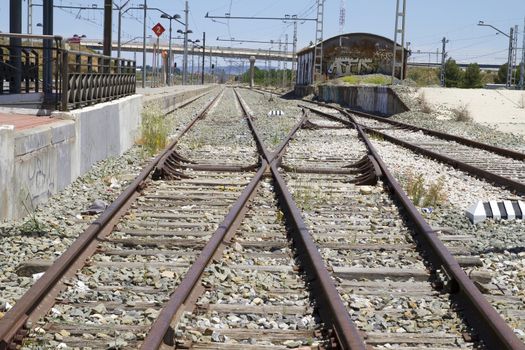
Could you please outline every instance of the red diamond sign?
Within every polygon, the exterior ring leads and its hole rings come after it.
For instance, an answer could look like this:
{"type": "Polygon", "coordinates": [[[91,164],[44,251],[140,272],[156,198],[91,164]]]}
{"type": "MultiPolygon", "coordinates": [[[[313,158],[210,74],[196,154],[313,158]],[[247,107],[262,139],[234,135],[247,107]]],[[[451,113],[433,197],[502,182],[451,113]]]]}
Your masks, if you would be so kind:
{"type": "Polygon", "coordinates": [[[155,34],[159,37],[165,32],[165,28],[159,23],[157,23],[152,29],[155,34]]]}

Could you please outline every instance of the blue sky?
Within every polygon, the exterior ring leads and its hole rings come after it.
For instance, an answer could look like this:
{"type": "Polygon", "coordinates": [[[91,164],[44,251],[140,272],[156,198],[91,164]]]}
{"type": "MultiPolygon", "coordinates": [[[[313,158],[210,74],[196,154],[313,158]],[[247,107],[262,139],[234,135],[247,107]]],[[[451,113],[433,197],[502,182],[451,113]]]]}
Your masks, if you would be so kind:
{"type": "MultiPolygon", "coordinates": [[[[525,6],[525,0],[441,0],[437,1],[423,0],[407,0],[407,39],[414,51],[433,52],[441,48],[441,39],[444,35],[450,40],[447,49],[450,56],[461,62],[472,62],[500,64],[505,62],[508,39],[490,28],[476,26],[480,19],[507,32],[512,25],[519,25],[520,34],[518,47],[522,47],[525,6]]],[[[199,38],[204,30],[207,34],[207,44],[212,45],[269,48],[268,44],[242,44],[216,41],[216,37],[264,41],[284,39],[284,33],[292,40],[293,27],[278,21],[219,20],[214,22],[204,17],[206,13],[221,16],[228,12],[233,16],[260,16],[279,17],[287,14],[313,18],[316,14],[316,0],[190,0],[190,29],[194,31],[193,39],[199,38]]],[[[369,32],[392,38],[394,29],[395,0],[345,0],[346,14],[344,32],[369,32]]],[[[67,37],[76,34],[84,34],[91,39],[100,39],[102,35],[102,11],[84,11],[55,9],[55,33],[67,37]]],[[[339,9],[341,0],[325,0],[325,38],[339,34],[339,9]]],[[[123,41],[142,35],[141,11],[130,10],[123,20],[123,41]]],[[[161,8],[169,13],[183,14],[184,0],[148,0],[148,6],[161,8]]],[[[304,47],[315,37],[315,22],[306,22],[298,26],[298,48],[304,47]]],[[[8,31],[9,0],[0,0],[0,31],[8,31]]],[[[86,5],[97,4],[101,9],[103,0],[55,0],[55,5],[86,5]]],[[[159,13],[151,11],[148,16],[148,29],[159,21],[167,26],[167,21],[159,18],[159,13]]],[[[41,8],[35,7],[33,24],[41,22],[41,8]]],[[[429,60],[429,54],[414,54],[412,59],[424,62],[429,60]]],[[[22,31],[26,30],[26,12],[27,0],[23,0],[24,14],[22,31]]],[[[114,14],[114,40],[116,36],[117,18],[114,14]]],[[[143,0],[131,0],[130,4],[137,6],[143,0]]],[[[41,29],[34,26],[33,33],[39,33],[41,29]]],[[[430,56],[430,60],[436,60],[436,54],[430,56]]],[[[126,0],[114,0],[119,4],[126,0]]],[[[43,0],[33,0],[35,4],[43,0]]],[[[167,40],[166,34],[162,39],[167,40]]]]}

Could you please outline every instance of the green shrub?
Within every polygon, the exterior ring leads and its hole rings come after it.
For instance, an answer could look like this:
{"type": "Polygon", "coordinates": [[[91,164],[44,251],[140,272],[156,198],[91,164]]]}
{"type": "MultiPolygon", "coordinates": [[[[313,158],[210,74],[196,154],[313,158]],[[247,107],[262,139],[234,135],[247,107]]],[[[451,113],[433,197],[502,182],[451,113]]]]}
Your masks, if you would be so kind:
{"type": "Polygon", "coordinates": [[[142,113],[141,136],[137,143],[143,146],[144,151],[147,155],[152,156],[165,147],[167,143],[169,134],[172,127],[172,123],[169,117],[165,116],[159,105],[151,105],[143,109],[142,113]]]}
{"type": "Polygon", "coordinates": [[[445,180],[443,175],[434,182],[426,183],[423,174],[414,174],[410,171],[400,177],[400,181],[405,189],[407,195],[416,206],[422,205],[424,207],[434,207],[443,204],[447,198],[445,188],[445,180]]]}

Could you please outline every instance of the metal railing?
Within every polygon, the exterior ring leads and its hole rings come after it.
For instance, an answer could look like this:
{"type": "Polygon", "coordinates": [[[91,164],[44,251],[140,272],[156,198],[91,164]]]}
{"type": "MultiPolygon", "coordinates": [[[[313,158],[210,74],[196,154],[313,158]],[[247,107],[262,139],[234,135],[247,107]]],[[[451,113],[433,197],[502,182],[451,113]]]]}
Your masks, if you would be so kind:
{"type": "MultiPolygon", "coordinates": [[[[66,48],[63,38],[59,36],[0,33],[0,95],[30,93],[44,93],[43,105],[47,108],[52,108],[65,111],[111,100],[134,94],[136,90],[136,65],[134,60],[115,58],[87,52],[74,51],[66,48]]],[[[10,100],[9,105],[18,104],[10,100]]]]}
{"type": "Polygon", "coordinates": [[[125,59],[74,51],[62,50],[62,82],[61,109],[66,110],[74,108],[79,108],[88,105],[104,102],[134,94],[136,90],[136,66],[135,61],[125,59]]]}

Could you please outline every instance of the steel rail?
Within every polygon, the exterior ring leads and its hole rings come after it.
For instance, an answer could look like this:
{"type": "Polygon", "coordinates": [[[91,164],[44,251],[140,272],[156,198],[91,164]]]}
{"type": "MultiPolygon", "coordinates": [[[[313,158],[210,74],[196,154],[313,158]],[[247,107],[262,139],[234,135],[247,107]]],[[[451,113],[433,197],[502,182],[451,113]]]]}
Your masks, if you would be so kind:
{"type": "Polygon", "coordinates": [[[222,94],[220,92],[190,123],[169,145],[165,150],[150,161],[134,180],[108,207],[72,244],[46,271],[35,283],[0,320],[0,350],[8,349],[15,336],[27,326],[26,322],[32,317],[39,317],[47,312],[49,308],[40,307],[41,303],[50,297],[51,292],[58,293],[57,286],[63,277],[70,271],[70,267],[78,263],[87,249],[97,238],[102,231],[107,230],[109,226],[114,226],[116,222],[123,214],[121,209],[131,202],[142,188],[149,175],[153,172],[161,159],[170,152],[184,134],[206,113],[222,94]]]}
{"type": "Polygon", "coordinates": [[[525,153],[523,153],[508,149],[495,146],[458,136],[439,131],[412,125],[404,122],[393,120],[383,117],[348,108],[344,109],[339,107],[327,105],[329,104],[320,103],[321,105],[332,108],[344,113],[352,113],[362,117],[378,121],[416,131],[421,131],[426,134],[449,141],[453,141],[467,146],[484,150],[506,157],[521,161],[525,161],[525,153]]]}
{"type": "MultiPolygon", "coordinates": [[[[374,156],[382,171],[386,183],[404,207],[410,219],[414,224],[418,234],[414,237],[425,246],[430,254],[430,258],[435,268],[444,270],[451,282],[451,294],[462,307],[462,311],[470,324],[475,329],[477,334],[488,348],[493,349],[525,350],[525,346],[514,333],[504,320],[483,295],[468,276],[451,253],[437,236],[435,232],[419,212],[390,171],[369,139],[361,126],[357,124],[348,111],[345,115],[349,117],[350,121],[333,116],[329,119],[337,119],[342,123],[357,130],[360,136],[365,143],[370,153],[374,156]]],[[[319,111],[321,116],[327,114],[319,111]]]]}
{"type": "Polygon", "coordinates": [[[381,136],[388,141],[427,156],[441,161],[466,172],[493,182],[514,191],[521,193],[525,193],[525,184],[491,172],[466,163],[461,161],[441,154],[406,141],[394,137],[385,133],[363,126],[362,126],[365,131],[371,133],[381,136]]]}
{"type": "Polygon", "coordinates": [[[271,163],[272,156],[266,148],[262,139],[256,129],[253,123],[253,117],[250,112],[245,102],[241,97],[236,89],[234,87],[234,92],[238,102],[244,114],[250,129],[254,137],[259,152],[268,163],[271,163]]]}
{"type": "MultiPolygon", "coordinates": [[[[285,217],[292,229],[292,238],[298,255],[301,268],[307,272],[310,277],[310,289],[313,293],[317,302],[316,308],[325,323],[333,328],[338,344],[342,349],[355,350],[366,350],[366,345],[359,331],[350,316],[345,306],[315,242],[310,234],[298,208],[284,180],[277,169],[277,164],[281,158],[282,152],[295,133],[307,118],[304,114],[300,121],[287,136],[275,153],[270,155],[266,149],[262,140],[257,141],[261,146],[264,156],[269,163],[271,172],[274,179],[282,208],[287,213],[285,217]]],[[[252,116],[248,111],[247,107],[241,96],[235,91],[255,138],[259,137],[252,120],[252,116]]]]}
{"type": "MultiPolygon", "coordinates": [[[[219,252],[225,241],[226,237],[232,235],[241,223],[247,211],[247,205],[255,193],[267,170],[268,165],[267,160],[268,153],[263,144],[259,138],[257,133],[253,133],[259,154],[263,155],[259,169],[248,185],[243,191],[230,210],[227,215],[214,233],[190,268],[181,282],[170,297],[168,303],[164,306],[159,315],[151,326],[147,336],[141,345],[141,349],[159,349],[163,344],[174,345],[174,330],[171,324],[176,323],[176,317],[181,315],[184,306],[197,290],[198,284],[201,279],[206,267],[219,252]]],[[[242,101],[234,88],[234,93],[241,106],[243,113],[247,111],[244,101],[242,101]]]]}
{"type": "MultiPolygon", "coordinates": [[[[474,166],[453,158],[441,154],[409,142],[401,140],[378,130],[364,126],[356,122],[353,118],[350,113],[343,109],[322,104],[322,106],[336,109],[341,113],[348,117],[352,122],[360,125],[367,132],[376,134],[391,142],[419,153],[446,163],[456,168],[471,174],[477,177],[488,180],[514,191],[521,193],[525,193],[525,184],[508,178],[474,166]]],[[[333,120],[346,121],[340,118],[308,106],[299,105],[304,108],[306,108],[320,115],[322,115],[333,120]]]]}
{"type": "Polygon", "coordinates": [[[356,111],[352,109],[347,109],[347,111],[363,117],[372,119],[416,131],[421,131],[426,134],[432,136],[446,140],[456,142],[467,146],[484,150],[506,157],[523,161],[525,160],[525,153],[523,153],[508,149],[487,144],[477,141],[435,130],[416,126],[399,121],[391,120],[383,117],[377,116],[359,111],[356,111]]]}
{"type": "Polygon", "coordinates": [[[236,229],[244,217],[248,202],[255,192],[266,171],[267,165],[266,161],[263,161],[259,170],[241,194],[227,215],[212,236],[190,268],[186,273],[184,278],[177,287],[167,303],[163,308],[151,327],[144,341],[141,345],[141,349],[149,350],[153,349],[157,349],[162,345],[163,341],[168,345],[172,345],[173,339],[169,339],[173,334],[171,326],[174,316],[178,313],[189,298],[200,280],[207,266],[215,255],[227,235],[236,229]]]}

